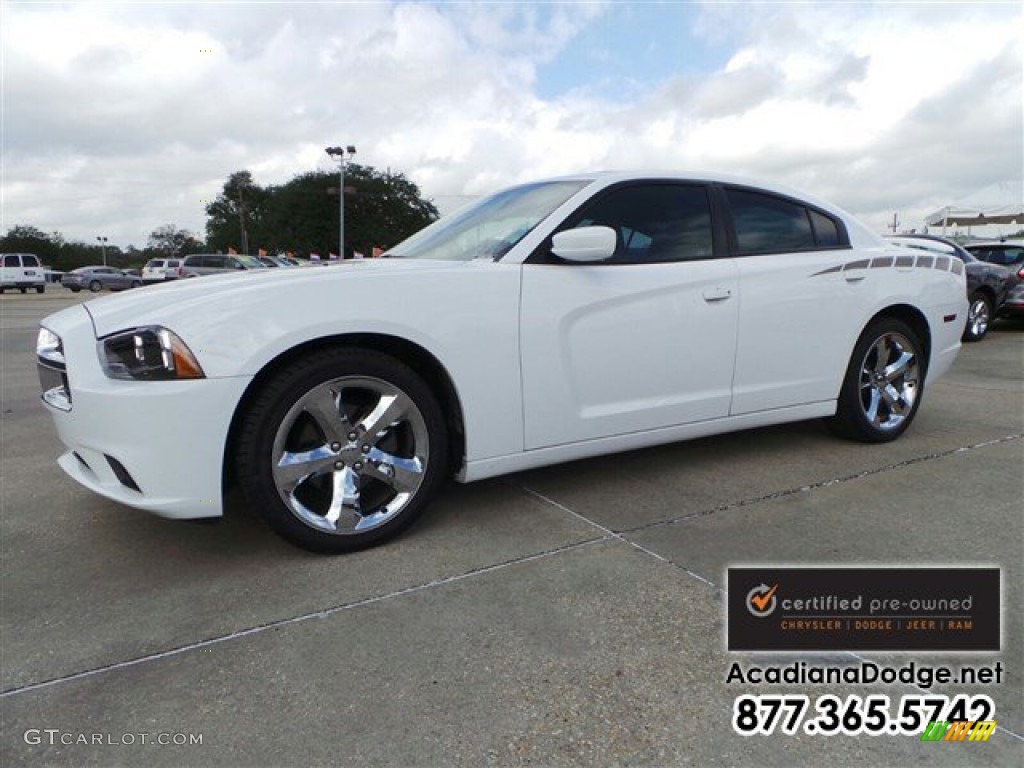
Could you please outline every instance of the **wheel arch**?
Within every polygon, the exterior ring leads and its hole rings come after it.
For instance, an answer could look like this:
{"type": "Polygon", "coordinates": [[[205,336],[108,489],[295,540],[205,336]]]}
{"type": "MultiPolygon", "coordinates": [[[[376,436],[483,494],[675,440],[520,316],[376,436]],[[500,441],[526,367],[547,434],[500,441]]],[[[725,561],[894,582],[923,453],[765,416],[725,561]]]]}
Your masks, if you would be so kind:
{"type": "Polygon", "coordinates": [[[894,304],[878,312],[864,325],[864,330],[878,320],[884,318],[890,318],[897,319],[907,324],[915,333],[923,346],[924,372],[926,376],[931,358],[932,346],[932,339],[931,328],[925,315],[917,308],[907,304],[894,304]]]}
{"type": "Polygon", "coordinates": [[[972,297],[979,294],[987,297],[994,311],[997,301],[997,293],[996,288],[986,283],[982,283],[974,288],[970,295],[972,297]]]}
{"type": "Polygon", "coordinates": [[[442,410],[449,433],[449,473],[457,471],[465,457],[465,437],[462,405],[453,382],[447,370],[437,357],[421,346],[401,337],[376,333],[356,333],[324,337],[308,341],[284,351],[268,362],[257,372],[235,407],[228,433],[222,464],[222,489],[225,493],[234,482],[234,463],[231,459],[237,440],[241,421],[252,400],[271,377],[294,360],[321,350],[336,348],[366,349],[386,354],[407,365],[422,377],[437,399],[442,410]]]}

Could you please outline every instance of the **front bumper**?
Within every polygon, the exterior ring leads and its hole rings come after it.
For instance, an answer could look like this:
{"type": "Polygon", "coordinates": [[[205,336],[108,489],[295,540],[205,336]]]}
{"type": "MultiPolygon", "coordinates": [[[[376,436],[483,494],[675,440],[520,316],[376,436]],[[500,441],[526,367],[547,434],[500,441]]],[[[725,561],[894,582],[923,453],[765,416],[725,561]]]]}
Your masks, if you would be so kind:
{"type": "Polygon", "coordinates": [[[43,401],[67,450],[57,462],[71,478],[104,497],[165,517],[178,519],[222,516],[222,475],[226,440],[232,416],[252,377],[140,382],[108,379],[100,367],[91,320],[83,306],[75,313],[62,313],[43,322],[62,338],[71,400],[69,411],[43,401]]]}

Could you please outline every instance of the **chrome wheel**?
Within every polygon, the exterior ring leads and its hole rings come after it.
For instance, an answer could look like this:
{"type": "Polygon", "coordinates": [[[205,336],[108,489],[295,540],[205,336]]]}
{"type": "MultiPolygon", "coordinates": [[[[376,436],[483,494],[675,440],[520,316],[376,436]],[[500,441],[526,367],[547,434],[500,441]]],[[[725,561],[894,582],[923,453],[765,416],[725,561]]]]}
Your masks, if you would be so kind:
{"type": "Polygon", "coordinates": [[[988,299],[984,295],[977,294],[971,299],[964,336],[964,340],[973,341],[979,340],[986,335],[991,319],[991,310],[988,299]]]}
{"type": "Polygon", "coordinates": [[[870,427],[881,432],[889,432],[899,429],[913,412],[918,395],[920,380],[920,367],[914,344],[903,333],[889,332],[878,337],[868,349],[860,366],[859,395],[863,415],[870,427]]]}
{"type": "Polygon", "coordinates": [[[430,457],[430,439],[424,415],[410,396],[393,384],[377,378],[346,376],[319,384],[298,399],[282,419],[274,437],[272,451],[272,478],[278,494],[291,514],[307,526],[332,535],[353,535],[376,529],[397,517],[412,501],[423,482],[430,457]]]}

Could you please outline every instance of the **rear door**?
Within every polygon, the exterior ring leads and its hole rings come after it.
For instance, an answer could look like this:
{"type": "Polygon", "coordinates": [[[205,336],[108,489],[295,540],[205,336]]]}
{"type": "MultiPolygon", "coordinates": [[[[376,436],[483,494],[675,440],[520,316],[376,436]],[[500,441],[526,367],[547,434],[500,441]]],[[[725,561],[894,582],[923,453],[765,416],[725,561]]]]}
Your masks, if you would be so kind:
{"type": "Polygon", "coordinates": [[[536,253],[523,266],[521,339],[526,449],[533,449],[724,417],[729,411],[738,316],[737,271],[732,259],[715,257],[725,246],[718,248],[708,187],[698,184],[647,182],[615,186],[591,200],[560,229],[594,225],[610,226],[618,235],[617,253],[607,262],[588,264],[565,262],[545,251],[536,253]]]}
{"type": "Polygon", "coordinates": [[[736,255],[742,299],[739,315],[737,354],[731,413],[736,415],[835,399],[861,326],[872,279],[877,279],[880,271],[868,269],[868,259],[859,265],[849,246],[848,235],[840,218],[791,198],[752,189],[725,186],[723,193],[734,229],[730,233],[730,250],[736,255]]]}

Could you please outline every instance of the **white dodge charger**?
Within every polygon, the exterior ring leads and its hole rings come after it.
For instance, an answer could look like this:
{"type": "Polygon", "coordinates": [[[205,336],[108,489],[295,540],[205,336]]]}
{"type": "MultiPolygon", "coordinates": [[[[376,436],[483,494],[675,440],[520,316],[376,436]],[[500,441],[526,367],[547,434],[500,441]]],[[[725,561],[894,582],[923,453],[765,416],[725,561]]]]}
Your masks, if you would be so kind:
{"type": "Polygon", "coordinates": [[[307,549],[338,553],[380,543],[410,525],[450,475],[463,482],[579,458],[747,428],[822,417],[841,435],[869,442],[892,441],[910,426],[927,383],[946,372],[955,360],[967,307],[963,264],[954,258],[892,249],[855,219],[833,206],[783,188],[725,176],[601,173],[517,185],[434,223],[380,258],[316,270],[269,270],[175,283],[76,305],[43,320],[36,347],[43,397],[67,450],[58,463],[74,480],[105,497],[170,518],[219,517],[226,488],[233,482],[281,535],[307,549]]]}

